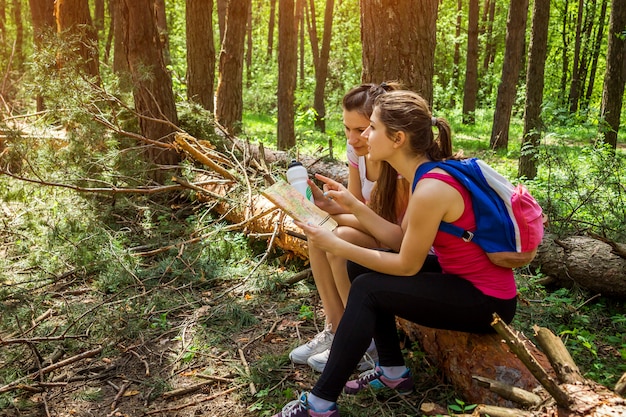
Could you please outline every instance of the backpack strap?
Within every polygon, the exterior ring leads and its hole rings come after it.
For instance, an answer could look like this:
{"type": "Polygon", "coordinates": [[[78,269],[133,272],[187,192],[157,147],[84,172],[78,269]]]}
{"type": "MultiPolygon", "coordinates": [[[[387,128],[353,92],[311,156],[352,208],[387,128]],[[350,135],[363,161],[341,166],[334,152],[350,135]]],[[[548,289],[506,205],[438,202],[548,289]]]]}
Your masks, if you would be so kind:
{"type": "MultiPolygon", "coordinates": [[[[444,161],[430,161],[421,164],[417,169],[413,180],[412,191],[413,192],[419,180],[428,172],[436,167],[440,168],[446,171],[454,178],[453,172],[449,169],[446,169],[446,165],[444,161]]],[[[439,226],[439,230],[460,238],[469,243],[473,239],[474,235],[472,232],[450,223],[441,221],[439,226]]]]}

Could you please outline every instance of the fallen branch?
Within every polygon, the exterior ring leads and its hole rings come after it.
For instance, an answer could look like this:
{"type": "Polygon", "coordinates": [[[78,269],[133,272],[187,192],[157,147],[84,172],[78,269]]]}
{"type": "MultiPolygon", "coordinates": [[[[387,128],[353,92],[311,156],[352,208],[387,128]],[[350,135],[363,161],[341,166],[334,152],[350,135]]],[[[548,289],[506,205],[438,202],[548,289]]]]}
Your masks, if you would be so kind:
{"type": "Polygon", "coordinates": [[[53,371],[84,359],[95,356],[102,352],[103,346],[98,348],[84,352],[59,362],[55,364],[50,365],[30,374],[16,380],[0,388],[0,393],[8,392],[13,390],[24,381],[29,379],[33,379],[53,371]]]}
{"type": "Polygon", "coordinates": [[[153,410],[144,413],[144,415],[150,415],[162,413],[166,413],[174,411],[178,411],[183,409],[189,407],[200,404],[204,402],[210,401],[221,396],[228,394],[241,388],[245,385],[243,384],[236,386],[220,392],[209,396],[200,400],[178,406],[161,409],[153,410]]]}
{"type": "MultiPolygon", "coordinates": [[[[249,366],[242,349],[238,349],[238,350],[240,357],[242,363],[247,376],[250,378],[251,376],[250,370],[249,366]]],[[[249,385],[251,394],[254,396],[257,392],[254,382],[250,381],[249,385]]]]}
{"type": "Polygon", "coordinates": [[[492,325],[497,332],[506,342],[511,349],[537,379],[541,384],[555,400],[558,405],[565,408],[569,408],[571,402],[567,395],[549,375],[547,371],[542,367],[525,346],[524,342],[504,323],[498,315],[494,313],[494,318],[492,325]]]}

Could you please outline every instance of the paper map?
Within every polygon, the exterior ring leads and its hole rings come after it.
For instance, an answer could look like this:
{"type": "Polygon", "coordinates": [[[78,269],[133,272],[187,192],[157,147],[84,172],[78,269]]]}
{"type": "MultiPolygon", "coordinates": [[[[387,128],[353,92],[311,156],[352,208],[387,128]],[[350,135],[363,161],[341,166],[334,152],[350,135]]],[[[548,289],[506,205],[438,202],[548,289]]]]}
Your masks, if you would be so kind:
{"type": "Polygon", "coordinates": [[[336,221],[327,213],[308,200],[291,185],[284,180],[280,180],[260,193],[281,209],[288,215],[294,219],[303,222],[309,222],[315,225],[322,226],[330,230],[334,230],[337,226],[336,221]]]}

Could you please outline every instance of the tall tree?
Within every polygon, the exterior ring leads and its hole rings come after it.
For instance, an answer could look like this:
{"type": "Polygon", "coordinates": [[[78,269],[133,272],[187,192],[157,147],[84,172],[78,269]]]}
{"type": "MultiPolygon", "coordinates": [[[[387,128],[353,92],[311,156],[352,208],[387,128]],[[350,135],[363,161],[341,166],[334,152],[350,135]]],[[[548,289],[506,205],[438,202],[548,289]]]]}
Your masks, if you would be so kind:
{"type": "MultiPolygon", "coordinates": [[[[121,44],[125,47],[125,55],[133,84],[133,94],[136,110],[140,116],[139,123],[142,135],[152,140],[160,142],[169,142],[178,122],[175,104],[171,78],[164,64],[161,43],[155,19],[154,0],[121,0],[119,6],[120,16],[120,23],[124,23],[123,28],[124,39],[121,44]]],[[[147,147],[146,154],[149,160],[162,165],[175,165],[179,163],[180,157],[176,151],[152,145],[147,147]]],[[[166,178],[163,173],[157,172],[152,176],[156,181],[163,182],[166,178]]]]}
{"type": "Polygon", "coordinates": [[[453,92],[450,96],[450,100],[449,105],[452,109],[456,104],[456,95],[459,83],[459,78],[460,54],[461,44],[460,39],[461,39],[463,7],[463,0],[457,0],[457,9],[455,29],[454,56],[453,54],[453,69],[452,80],[453,92]]]}
{"type": "Polygon", "coordinates": [[[239,133],[243,109],[243,68],[246,27],[248,12],[251,6],[251,0],[230,0],[227,7],[224,37],[222,43],[219,60],[219,78],[216,95],[216,107],[215,116],[217,121],[232,134],[239,133]]]}
{"type": "Polygon", "coordinates": [[[593,53],[592,55],[589,76],[589,80],[584,99],[585,99],[585,106],[587,106],[591,98],[593,91],[600,53],[604,37],[604,31],[608,1],[609,0],[602,0],[602,2],[599,19],[598,18],[599,23],[596,29],[596,34],[592,49],[593,53]]]}
{"type": "Polygon", "coordinates": [[[128,13],[125,13],[125,8],[123,2],[116,0],[110,0],[110,12],[113,25],[114,37],[113,35],[114,44],[113,71],[117,74],[123,76],[129,71],[127,55],[127,43],[128,39],[126,33],[128,29],[128,13]]]}
{"type": "MultiPolygon", "coordinates": [[[[54,0],[29,0],[33,30],[35,48],[39,50],[42,46],[46,36],[53,35],[55,27],[54,8],[54,0]]],[[[45,107],[43,97],[40,93],[36,98],[36,105],[37,111],[42,111],[45,107]]]]}
{"type": "Polygon", "coordinates": [[[297,21],[295,18],[295,0],[279,0],[278,25],[279,34],[278,41],[278,111],[277,144],[278,149],[283,150],[290,149],[295,146],[294,106],[295,98],[295,91],[297,80],[297,21]]]}
{"type": "Polygon", "coordinates": [[[168,66],[171,64],[171,56],[169,46],[169,32],[167,23],[167,19],[165,7],[165,0],[154,0],[155,20],[158,31],[158,34],[160,38],[160,43],[162,50],[165,65],[168,66]]]}
{"type": "Polygon", "coordinates": [[[220,39],[219,37],[220,46],[224,38],[226,26],[228,7],[229,0],[216,0],[217,4],[218,23],[219,31],[220,39]]]}
{"type": "Polygon", "coordinates": [[[325,126],[326,110],[324,101],[331,45],[333,16],[334,4],[334,0],[326,0],[324,19],[324,28],[321,47],[320,49],[316,23],[315,4],[314,0],[309,0],[309,36],[311,44],[315,74],[314,109],[316,113],[315,124],[316,128],[325,133],[325,126]]]}
{"type": "Polygon", "coordinates": [[[612,0],[609,27],[608,31],[609,33],[606,69],[603,90],[600,118],[599,130],[604,142],[616,149],[626,78],[626,0],[612,0]]]}
{"type": "Polygon", "coordinates": [[[581,77],[581,70],[580,66],[581,58],[581,50],[582,38],[581,34],[582,30],[584,5],[585,4],[584,0],[578,0],[578,10],[575,28],[576,28],[574,47],[572,70],[568,100],[569,108],[570,113],[574,113],[577,111],[578,101],[578,92],[580,91],[581,77]]]}
{"type": "Polygon", "coordinates": [[[464,90],[462,118],[464,123],[474,124],[475,120],[475,114],[478,89],[478,37],[479,15],[479,5],[478,0],[469,0],[469,11],[467,41],[467,52],[464,90]]]}
{"type": "Polygon", "coordinates": [[[24,61],[23,42],[24,44],[24,32],[22,14],[22,0],[13,0],[12,4],[13,10],[13,15],[15,26],[15,31],[14,58],[14,62],[16,62],[18,68],[20,68],[20,73],[22,72],[21,68],[22,68],[24,61]]]}
{"type": "Polygon", "coordinates": [[[523,136],[518,174],[520,177],[535,178],[537,171],[537,149],[539,145],[543,128],[541,117],[541,111],[543,100],[543,96],[545,65],[547,54],[548,33],[550,13],[550,0],[535,0],[533,4],[531,37],[527,65],[525,112],[523,136]]]}
{"type": "Polygon", "coordinates": [[[99,57],[97,33],[95,28],[92,23],[88,2],[80,0],[55,0],[55,12],[58,35],[68,44],[59,58],[58,65],[65,66],[66,62],[73,62],[78,58],[84,73],[95,80],[99,83],[99,57]],[[77,51],[78,55],[73,51],[77,51]]]}
{"type": "Polygon", "coordinates": [[[508,132],[510,124],[510,119],[516,94],[518,80],[520,72],[523,55],[523,48],[525,41],[525,32],[528,9],[528,0],[512,0],[510,3],[507,24],[507,30],[504,59],[501,79],[498,90],[491,134],[490,145],[491,149],[507,149],[508,145],[508,132]]]}
{"type": "Polygon", "coordinates": [[[186,76],[187,82],[187,95],[189,100],[199,103],[204,108],[212,112],[214,108],[215,58],[216,54],[212,28],[213,0],[186,0],[186,26],[187,72],[186,76]]]}
{"type": "Polygon", "coordinates": [[[97,31],[99,32],[103,31],[104,27],[105,13],[105,0],[95,0],[94,13],[94,25],[97,31]]]}
{"type": "Polygon", "coordinates": [[[390,2],[360,0],[362,52],[362,81],[378,83],[392,79],[400,81],[408,88],[417,92],[432,104],[433,92],[434,56],[436,41],[436,23],[439,0],[424,0],[416,2],[411,0],[401,0],[390,2]]]}
{"type": "Polygon", "coordinates": [[[485,43],[483,65],[483,73],[487,73],[490,65],[494,62],[495,56],[495,42],[493,33],[496,8],[496,0],[486,0],[485,8],[483,16],[484,16],[485,38],[485,43]],[[487,14],[487,7],[489,8],[487,14]]]}
{"type": "Polygon", "coordinates": [[[269,16],[268,29],[267,52],[266,59],[267,61],[271,60],[273,53],[274,34],[275,22],[275,16],[276,0],[270,0],[270,7],[269,16]]]}

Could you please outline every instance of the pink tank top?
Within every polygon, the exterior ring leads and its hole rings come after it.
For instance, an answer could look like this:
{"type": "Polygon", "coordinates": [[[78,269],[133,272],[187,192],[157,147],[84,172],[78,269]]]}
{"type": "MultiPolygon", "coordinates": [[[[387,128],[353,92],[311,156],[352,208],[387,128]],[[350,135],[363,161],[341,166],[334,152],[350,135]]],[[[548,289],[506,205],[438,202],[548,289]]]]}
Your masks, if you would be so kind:
{"type": "MultiPolygon", "coordinates": [[[[472,242],[466,242],[460,238],[438,230],[433,245],[433,251],[437,256],[443,272],[456,275],[469,281],[482,292],[487,295],[502,299],[510,299],[516,296],[517,290],[512,269],[499,267],[491,262],[484,251],[476,244],[472,242]]],[[[452,223],[462,228],[471,231],[476,231],[476,224],[469,191],[454,178],[446,174],[429,172],[422,177],[440,180],[453,187],[462,195],[465,206],[465,210],[459,219],[452,223]]]]}

